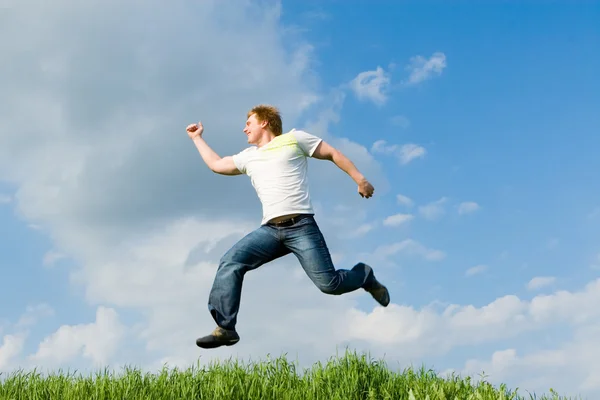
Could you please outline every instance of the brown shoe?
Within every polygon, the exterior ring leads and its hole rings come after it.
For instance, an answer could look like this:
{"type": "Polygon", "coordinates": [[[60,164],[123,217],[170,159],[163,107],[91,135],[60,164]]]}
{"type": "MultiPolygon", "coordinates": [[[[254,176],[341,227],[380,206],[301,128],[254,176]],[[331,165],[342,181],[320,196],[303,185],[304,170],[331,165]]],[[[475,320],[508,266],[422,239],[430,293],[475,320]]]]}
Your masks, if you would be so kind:
{"type": "Polygon", "coordinates": [[[224,345],[229,346],[236,344],[240,339],[238,333],[234,330],[228,330],[217,326],[211,334],[197,339],[196,343],[198,347],[209,349],[216,348],[224,345]]]}

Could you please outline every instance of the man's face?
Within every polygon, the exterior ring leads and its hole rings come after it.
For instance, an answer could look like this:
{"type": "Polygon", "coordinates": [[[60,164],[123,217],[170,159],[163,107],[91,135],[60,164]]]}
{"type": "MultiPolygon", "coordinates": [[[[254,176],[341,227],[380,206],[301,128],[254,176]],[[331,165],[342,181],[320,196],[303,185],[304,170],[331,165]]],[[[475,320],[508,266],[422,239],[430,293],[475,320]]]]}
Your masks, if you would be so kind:
{"type": "Polygon", "coordinates": [[[257,142],[259,138],[263,128],[262,124],[258,121],[255,114],[253,114],[246,120],[246,125],[243,131],[247,134],[248,139],[248,143],[252,144],[257,142]]]}

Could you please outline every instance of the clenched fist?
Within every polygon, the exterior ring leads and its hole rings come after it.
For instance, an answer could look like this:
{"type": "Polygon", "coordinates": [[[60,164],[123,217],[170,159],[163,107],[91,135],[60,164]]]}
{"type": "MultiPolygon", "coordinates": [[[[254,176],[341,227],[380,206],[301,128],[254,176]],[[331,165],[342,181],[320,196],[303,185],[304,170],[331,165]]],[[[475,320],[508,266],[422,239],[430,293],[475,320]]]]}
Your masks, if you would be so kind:
{"type": "Polygon", "coordinates": [[[191,124],[187,126],[186,130],[190,139],[194,139],[195,137],[202,136],[203,130],[203,126],[201,122],[196,123],[198,124],[191,124]]]}
{"type": "Polygon", "coordinates": [[[374,191],[374,187],[365,179],[364,179],[362,180],[361,180],[358,186],[358,191],[360,195],[364,198],[368,198],[372,197],[374,191]]]}

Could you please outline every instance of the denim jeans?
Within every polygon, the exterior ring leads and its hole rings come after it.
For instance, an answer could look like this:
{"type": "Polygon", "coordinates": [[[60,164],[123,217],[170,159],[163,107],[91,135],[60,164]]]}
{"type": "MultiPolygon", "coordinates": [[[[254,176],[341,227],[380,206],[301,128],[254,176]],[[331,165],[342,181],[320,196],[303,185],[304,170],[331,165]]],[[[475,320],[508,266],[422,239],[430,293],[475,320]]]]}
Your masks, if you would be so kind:
{"type": "Polygon", "coordinates": [[[280,227],[267,224],[261,226],[244,237],[231,248],[221,259],[209,297],[208,308],[217,325],[226,329],[234,330],[236,325],[241,296],[244,275],[266,263],[291,253],[296,256],[307,275],[321,292],[333,295],[339,295],[362,288],[367,288],[373,279],[372,268],[363,263],[356,264],[351,270],[335,269],[328,249],[323,236],[313,216],[308,215],[291,226],[280,227]]]}

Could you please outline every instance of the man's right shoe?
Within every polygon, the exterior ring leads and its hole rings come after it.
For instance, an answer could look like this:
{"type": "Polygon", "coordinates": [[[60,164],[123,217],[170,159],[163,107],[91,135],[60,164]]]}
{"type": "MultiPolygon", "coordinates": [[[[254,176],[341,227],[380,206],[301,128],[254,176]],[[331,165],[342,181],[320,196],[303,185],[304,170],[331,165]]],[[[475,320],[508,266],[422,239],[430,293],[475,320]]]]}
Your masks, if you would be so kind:
{"type": "Polygon", "coordinates": [[[387,288],[383,285],[373,276],[373,280],[365,290],[370,293],[377,302],[384,307],[387,307],[390,301],[389,293],[387,288]]]}
{"type": "Polygon", "coordinates": [[[196,341],[197,346],[202,348],[209,349],[216,348],[224,345],[227,346],[231,346],[237,343],[240,339],[240,338],[237,332],[233,330],[228,330],[221,327],[217,326],[213,332],[209,335],[199,338],[196,341]]]}

